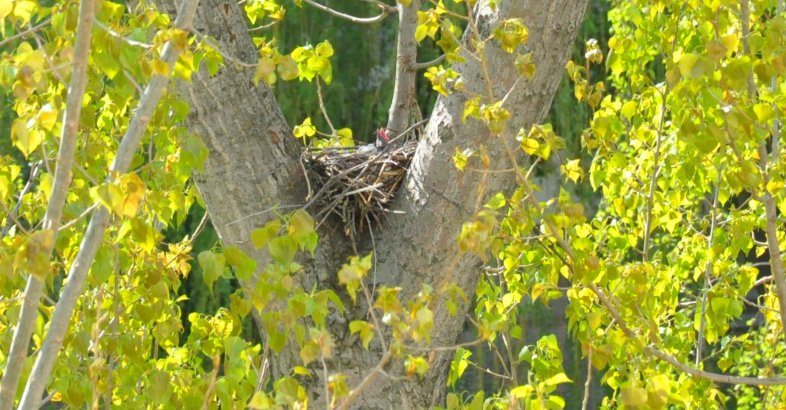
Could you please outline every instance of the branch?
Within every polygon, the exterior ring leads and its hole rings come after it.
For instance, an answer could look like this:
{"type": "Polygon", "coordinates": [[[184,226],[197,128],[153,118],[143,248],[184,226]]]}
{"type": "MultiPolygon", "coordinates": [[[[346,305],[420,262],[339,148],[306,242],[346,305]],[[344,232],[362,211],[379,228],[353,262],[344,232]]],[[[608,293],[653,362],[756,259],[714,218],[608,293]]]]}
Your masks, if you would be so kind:
{"type": "Polygon", "coordinates": [[[41,161],[37,162],[31,167],[30,174],[26,183],[19,195],[18,201],[12,210],[8,211],[7,220],[0,234],[0,238],[4,238],[8,233],[12,226],[16,225],[20,230],[25,228],[18,223],[17,215],[20,208],[21,208],[24,197],[29,191],[37,178],[39,171],[41,168],[41,161]]]}
{"type": "Polygon", "coordinates": [[[584,394],[582,402],[582,410],[587,410],[588,408],[592,378],[592,355],[593,351],[592,346],[588,346],[587,367],[587,376],[585,381],[584,390],[584,394]]]}
{"type": "MultiPolygon", "coordinates": [[[[778,301],[782,327],[786,337],[786,279],[779,247],[777,232],[777,208],[773,197],[766,187],[770,179],[767,170],[768,166],[777,167],[777,153],[773,153],[773,158],[768,164],[768,155],[765,141],[758,146],[759,164],[763,182],[764,192],[760,199],[765,206],[766,224],[766,234],[770,259],[770,265],[778,301]]],[[[750,33],[749,23],[750,15],[748,0],[740,0],[741,12],[740,18],[742,22],[743,46],[746,55],[752,56],[748,40],[750,33]]],[[[748,73],[748,91],[751,98],[756,98],[757,94],[752,69],[748,73]]],[[[772,138],[773,142],[779,137],[778,133],[773,133],[772,138]]],[[[782,12],[783,4],[779,1],[778,11],[782,12]]]]}
{"type": "Polygon", "coordinates": [[[138,41],[125,37],[121,34],[113,30],[109,27],[100,22],[98,19],[94,18],[92,23],[97,27],[101,29],[111,36],[120,40],[124,42],[133,47],[139,47],[145,49],[153,49],[154,45],[138,41]]]}
{"type": "Polygon", "coordinates": [[[417,13],[421,5],[421,0],[413,0],[408,8],[398,3],[399,21],[397,36],[396,69],[393,98],[389,110],[388,120],[386,128],[391,138],[395,137],[408,127],[414,93],[416,72],[415,68],[417,57],[417,44],[415,38],[415,33],[417,26],[417,13]]]}
{"type": "Polygon", "coordinates": [[[302,0],[306,3],[318,9],[326,12],[331,15],[359,24],[372,24],[380,21],[387,17],[388,15],[396,12],[396,8],[378,3],[378,6],[382,9],[382,13],[376,16],[364,18],[362,17],[358,17],[343,13],[311,0],[302,0]]]}
{"type": "Polygon", "coordinates": [[[207,389],[206,389],[201,410],[208,410],[209,408],[210,401],[214,391],[218,374],[220,368],[221,358],[220,354],[216,354],[213,358],[213,366],[211,371],[207,389]]]}
{"type": "MultiPolygon", "coordinates": [[[[17,39],[40,30],[47,26],[51,21],[51,17],[47,18],[37,25],[30,28],[0,41],[0,47],[1,47],[17,39]]],[[[80,11],[81,14],[81,8],[80,11]]]]}
{"type": "Polygon", "coordinates": [[[331,136],[334,137],[337,135],[336,129],[334,127],[327,113],[325,104],[324,103],[322,90],[321,85],[321,81],[318,76],[315,80],[316,84],[318,100],[320,110],[323,116],[331,131],[331,136]]]}
{"type": "MultiPolygon", "coordinates": [[[[706,310],[708,298],[708,290],[713,287],[711,280],[713,267],[712,262],[712,257],[707,260],[705,271],[705,282],[702,291],[702,297],[700,313],[700,326],[697,338],[697,346],[696,351],[695,366],[698,366],[702,360],[702,354],[704,342],[704,336],[706,328],[706,310]]],[[[722,179],[722,168],[717,168],[718,173],[713,200],[711,214],[711,221],[710,232],[708,240],[708,249],[712,249],[714,241],[717,219],[718,198],[722,179]]]]}
{"type": "MultiPolygon", "coordinates": [[[[106,207],[99,207],[93,214],[77,255],[68,274],[68,282],[56,307],[45,339],[36,360],[22,397],[20,408],[27,409],[38,408],[45,387],[49,379],[59,351],[62,346],[77,300],[83,290],[88,271],[93,262],[109,222],[109,213],[106,207]]],[[[170,77],[157,75],[152,78],[140,100],[134,115],[120,144],[114,161],[110,167],[109,177],[127,172],[134,154],[139,146],[141,139],[155,109],[164,93],[170,77]]],[[[188,31],[191,27],[199,0],[187,0],[182,3],[175,23],[178,28],[188,31]]],[[[171,69],[180,52],[170,42],[165,45],[162,59],[171,69]]]]}
{"type": "Polygon", "coordinates": [[[371,383],[376,378],[377,374],[383,373],[383,369],[393,356],[392,352],[389,349],[382,357],[377,364],[355,389],[352,389],[348,395],[337,408],[339,410],[345,410],[349,409],[351,405],[371,383]]]}
{"type": "MultiPolygon", "coordinates": [[[[73,61],[72,79],[67,96],[66,109],[64,115],[56,168],[49,201],[42,228],[41,235],[51,235],[41,250],[41,254],[49,256],[53,251],[72,177],[76,139],[79,127],[83,96],[87,85],[87,75],[88,55],[90,47],[94,12],[94,0],[83,0],[80,5],[73,61]]],[[[25,290],[24,299],[0,386],[0,410],[9,410],[13,405],[22,369],[28,350],[30,341],[38,315],[38,306],[44,290],[44,281],[30,273],[25,290]]],[[[25,32],[34,32],[49,23],[49,19],[25,32]]]]}
{"type": "Polygon", "coordinates": [[[444,53],[436,58],[430,61],[419,63],[414,64],[414,69],[418,70],[425,69],[432,66],[436,65],[440,63],[447,57],[444,53]]]}

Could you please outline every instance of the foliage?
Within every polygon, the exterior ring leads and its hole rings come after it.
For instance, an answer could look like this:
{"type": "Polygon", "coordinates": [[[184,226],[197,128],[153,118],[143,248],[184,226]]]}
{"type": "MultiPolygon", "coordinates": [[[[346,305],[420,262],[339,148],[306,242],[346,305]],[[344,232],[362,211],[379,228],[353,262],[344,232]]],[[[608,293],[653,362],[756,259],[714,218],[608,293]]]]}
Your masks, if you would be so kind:
{"type": "MultiPolygon", "coordinates": [[[[466,15],[470,2],[436,2],[418,11],[417,42],[432,42],[445,56],[445,63],[425,69],[424,80],[438,95],[465,94],[464,120],[485,124],[492,138],[454,153],[457,171],[488,170],[492,161],[511,161],[518,185],[508,193],[491,193],[457,238],[460,251],[477,255],[487,264],[474,296],[475,341],[443,348],[455,351],[447,383],[455,386],[471,367],[484,366],[467,347],[479,345],[495,353],[502,373],[494,391],[451,392],[445,408],[564,408],[560,386],[571,383],[557,337],[548,333],[529,345],[519,316],[522,305],[566,299],[569,331],[611,392],[601,400],[604,408],[722,407],[754,408],[775,406],[785,400],[783,347],[786,292],[780,255],[786,206],[781,132],[786,19],[774,1],[615,1],[609,12],[613,35],[606,45],[588,39],[584,55],[566,66],[575,97],[592,114],[580,140],[584,153],[565,152],[567,143],[549,123],[518,130],[507,130],[510,114],[505,99],[466,90],[460,73],[451,66],[469,54],[485,65],[487,44],[496,44],[512,56],[523,81],[531,80],[537,69],[526,47],[530,32],[521,19],[505,19],[484,38],[466,15]],[[546,161],[558,162],[562,178],[556,198],[538,199],[531,172],[546,161]],[[595,214],[571,193],[585,182],[602,197],[595,214]],[[489,158],[484,145],[504,144],[509,158],[489,158]],[[460,32],[465,23],[472,50],[460,44],[460,32]],[[519,137],[515,146],[502,136],[511,132],[519,137]],[[593,158],[585,167],[579,155],[593,158]]],[[[365,349],[381,351],[380,367],[397,361],[405,378],[418,379],[430,370],[429,344],[434,321],[433,300],[468,298],[450,283],[424,285],[412,300],[399,300],[400,288],[367,286],[375,264],[371,254],[353,256],[334,276],[352,302],[351,307],[334,291],[299,284],[298,273],[318,245],[317,222],[304,209],[280,215],[251,234],[253,246],[270,254],[270,265],[260,266],[240,249],[226,245],[192,252],[196,233],[165,242],[162,230],[179,230],[199,196],[189,178],[203,166],[207,153],[202,141],[179,126],[189,109],[171,93],[160,101],[129,172],[116,175],[108,172],[144,87],[155,74],[186,80],[203,62],[213,74],[226,59],[210,40],[171,27],[169,17],[144,4],[129,11],[121,4],[103,1],[97,10],[74,171],[60,229],[56,232],[40,227],[51,193],[73,54],[78,1],[44,5],[25,0],[0,3],[1,30],[8,36],[0,49],[0,85],[11,110],[2,112],[2,131],[11,143],[0,158],[0,202],[4,223],[0,255],[0,362],[6,362],[27,276],[43,279],[49,288],[34,333],[32,350],[40,349],[57,300],[94,211],[106,208],[113,217],[89,272],[88,289],[80,298],[50,384],[51,400],[71,407],[106,406],[262,408],[308,406],[309,394],[300,381],[316,376],[325,381],[324,401],[330,406],[348,406],[358,393],[345,374],[326,368],[341,346],[328,327],[329,318],[365,308],[367,319],[348,322],[347,329],[365,349]],[[208,294],[230,279],[241,284],[216,311],[182,313],[182,288],[196,263],[208,294]],[[289,344],[296,346],[301,362],[286,377],[270,380],[270,361],[289,344]],[[162,46],[168,41],[182,52],[172,70],[161,61],[162,46]],[[243,335],[243,323],[256,314],[260,340],[243,335]]],[[[334,62],[339,42],[324,40],[283,47],[275,36],[259,36],[255,80],[275,84],[297,80],[315,84],[316,108],[296,111],[295,136],[315,145],[354,146],[351,128],[334,129],[321,93],[343,73],[334,62]],[[313,124],[310,111],[319,109],[325,121],[313,124]]],[[[250,24],[283,24],[292,6],[273,1],[247,1],[244,5],[250,24]]]]}
{"type": "MultiPolygon", "coordinates": [[[[570,281],[567,316],[571,330],[596,369],[604,371],[602,381],[614,391],[604,399],[603,407],[660,408],[668,405],[693,407],[775,405],[783,400],[783,387],[746,387],[759,381],[717,377],[702,370],[771,378],[783,373],[778,347],[783,341],[783,322],[778,314],[782,283],[778,281],[778,261],[772,262],[773,270],[757,268],[778,257],[783,231],[776,210],[783,202],[780,132],[780,83],[777,59],[782,46],[781,15],[773,13],[775,4],[738,2],[621,2],[616,2],[610,14],[614,35],[609,41],[608,75],[602,82],[589,79],[590,65],[602,63],[597,42],[587,41],[584,66],[570,61],[567,68],[576,96],[593,110],[592,119],[582,138],[582,147],[594,156],[587,173],[580,168],[578,160],[567,160],[561,167],[568,187],[586,175],[592,187],[603,195],[598,212],[589,220],[583,207],[564,188],[558,197],[522,210],[516,205],[533,192],[527,181],[508,200],[507,214],[496,229],[473,222],[466,236],[482,232],[485,246],[472,245],[474,251],[490,250],[504,266],[477,313],[487,315],[490,301],[520,300],[522,293],[534,300],[548,301],[562,294],[562,281],[570,281]],[[721,389],[708,381],[711,377],[735,386],[721,389]]],[[[538,126],[521,138],[523,151],[544,160],[561,146],[545,141],[551,128],[538,126]]]]}

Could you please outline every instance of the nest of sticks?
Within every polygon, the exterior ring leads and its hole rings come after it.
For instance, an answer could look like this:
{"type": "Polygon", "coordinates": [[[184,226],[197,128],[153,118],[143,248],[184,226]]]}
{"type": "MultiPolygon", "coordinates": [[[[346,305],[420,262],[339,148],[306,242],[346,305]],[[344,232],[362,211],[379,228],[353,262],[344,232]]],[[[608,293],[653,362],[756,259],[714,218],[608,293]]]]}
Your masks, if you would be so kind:
{"type": "Polygon", "coordinates": [[[395,147],[389,146],[378,152],[365,153],[354,149],[336,149],[306,150],[301,157],[309,187],[309,203],[316,205],[317,219],[320,224],[331,214],[337,215],[344,222],[346,234],[353,239],[374,223],[379,225],[388,206],[405,176],[417,145],[417,141],[413,140],[395,147]]]}

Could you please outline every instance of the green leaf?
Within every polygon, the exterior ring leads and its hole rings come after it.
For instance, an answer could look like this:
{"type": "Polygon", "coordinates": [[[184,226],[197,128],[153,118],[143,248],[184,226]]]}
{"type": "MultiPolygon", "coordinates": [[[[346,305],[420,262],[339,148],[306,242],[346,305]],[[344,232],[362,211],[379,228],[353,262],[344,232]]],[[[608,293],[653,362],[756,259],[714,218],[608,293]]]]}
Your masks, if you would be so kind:
{"type": "Polygon", "coordinates": [[[297,242],[290,236],[281,236],[271,240],[268,246],[270,254],[274,261],[283,265],[287,265],[292,262],[297,251],[297,242]]]}
{"type": "Polygon", "coordinates": [[[212,289],[213,285],[218,278],[223,274],[225,265],[225,258],[223,254],[217,254],[212,251],[203,251],[199,253],[197,258],[199,263],[203,270],[203,279],[208,288],[212,289]]]}
{"type": "Polygon", "coordinates": [[[291,213],[288,226],[288,234],[296,238],[307,236],[314,232],[315,226],[314,220],[308,212],[303,209],[299,209],[291,213]]]}
{"type": "Polygon", "coordinates": [[[770,104],[760,103],[753,106],[754,111],[759,122],[766,122],[775,117],[775,113],[770,104]]]}
{"type": "Polygon", "coordinates": [[[261,391],[256,391],[250,401],[248,402],[246,407],[253,410],[263,410],[273,408],[276,403],[270,399],[265,392],[261,391]]]}
{"type": "Polygon", "coordinates": [[[548,386],[555,386],[564,383],[572,383],[572,382],[567,376],[565,373],[559,373],[547,379],[546,379],[544,383],[548,386]]]}
{"type": "Polygon", "coordinates": [[[711,61],[708,58],[695,54],[688,53],[683,55],[678,62],[678,66],[681,74],[685,77],[690,79],[694,79],[702,77],[708,74],[712,71],[713,65],[711,61]]]}
{"type": "Polygon", "coordinates": [[[36,129],[29,129],[23,120],[20,118],[13,121],[11,129],[11,139],[16,147],[21,151],[25,158],[29,157],[31,153],[37,149],[45,139],[44,133],[36,129]]]}
{"type": "Polygon", "coordinates": [[[512,53],[520,46],[526,43],[528,39],[528,31],[524,24],[522,19],[518,18],[504,20],[501,25],[494,30],[492,34],[493,38],[499,43],[500,47],[508,53],[512,53]]]}
{"type": "Polygon", "coordinates": [[[351,334],[355,334],[358,333],[364,348],[368,351],[368,346],[370,342],[374,336],[374,327],[369,323],[361,320],[358,320],[350,322],[349,327],[351,334]]]}
{"type": "Polygon", "coordinates": [[[267,245],[273,238],[277,236],[279,231],[281,227],[281,223],[278,219],[274,219],[267,223],[264,227],[256,229],[251,232],[251,240],[254,245],[257,249],[260,249],[267,245]]]}

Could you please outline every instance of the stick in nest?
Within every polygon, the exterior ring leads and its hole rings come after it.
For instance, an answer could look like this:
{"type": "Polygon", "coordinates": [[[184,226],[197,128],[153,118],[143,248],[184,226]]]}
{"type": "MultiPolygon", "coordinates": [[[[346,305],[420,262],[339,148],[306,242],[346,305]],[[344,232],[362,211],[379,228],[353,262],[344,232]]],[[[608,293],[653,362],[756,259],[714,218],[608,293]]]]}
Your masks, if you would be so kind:
{"type": "Polygon", "coordinates": [[[356,237],[356,233],[368,228],[371,220],[375,220],[380,223],[382,214],[390,203],[406,173],[416,148],[417,141],[410,141],[400,146],[375,153],[361,153],[353,150],[327,149],[318,152],[310,151],[304,152],[302,159],[309,185],[309,196],[312,188],[318,191],[309,198],[309,204],[317,205],[317,217],[322,223],[331,213],[339,216],[345,224],[347,236],[356,237]]]}

